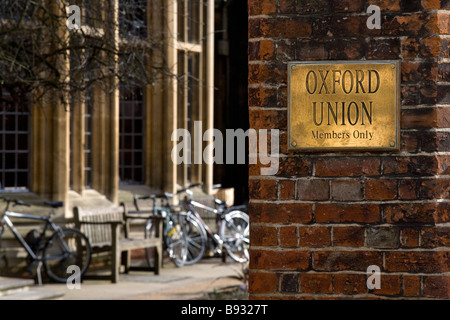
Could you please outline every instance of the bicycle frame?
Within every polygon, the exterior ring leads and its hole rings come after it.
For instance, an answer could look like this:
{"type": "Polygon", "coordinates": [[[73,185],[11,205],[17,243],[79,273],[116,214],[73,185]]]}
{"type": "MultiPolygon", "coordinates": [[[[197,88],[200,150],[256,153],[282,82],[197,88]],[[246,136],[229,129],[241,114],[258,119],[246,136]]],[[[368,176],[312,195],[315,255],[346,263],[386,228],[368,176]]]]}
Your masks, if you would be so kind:
{"type": "Polygon", "coordinates": [[[224,213],[224,211],[220,211],[214,208],[209,207],[196,201],[191,200],[186,203],[186,201],[184,202],[187,207],[188,211],[191,211],[194,215],[202,224],[202,225],[207,233],[207,235],[219,246],[220,250],[223,243],[222,241],[218,236],[216,239],[215,233],[211,231],[211,230],[208,226],[204,221],[200,215],[195,209],[196,208],[200,208],[220,216],[224,213]]]}
{"type": "MultiPolygon", "coordinates": [[[[5,211],[0,226],[7,225],[16,238],[24,248],[33,260],[38,261],[45,260],[37,256],[37,251],[35,252],[32,250],[23,237],[17,230],[9,217],[13,217],[23,219],[40,221],[44,221],[45,225],[39,239],[40,243],[45,233],[49,228],[55,232],[59,231],[59,227],[53,223],[49,217],[32,215],[20,213],[9,211],[5,211]]],[[[70,251],[65,241],[61,241],[64,245],[66,251],[70,251]]],[[[4,230],[4,228],[0,234],[0,240],[4,230]]]]}

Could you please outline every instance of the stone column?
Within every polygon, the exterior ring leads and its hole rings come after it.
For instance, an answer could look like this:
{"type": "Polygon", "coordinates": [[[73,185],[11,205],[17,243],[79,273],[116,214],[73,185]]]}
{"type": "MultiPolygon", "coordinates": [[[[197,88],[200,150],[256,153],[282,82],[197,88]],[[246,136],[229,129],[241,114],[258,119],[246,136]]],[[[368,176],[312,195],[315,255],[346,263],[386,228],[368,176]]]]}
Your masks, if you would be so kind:
{"type": "MultiPolygon", "coordinates": [[[[36,99],[33,106],[33,127],[32,164],[33,162],[31,190],[40,196],[49,200],[67,202],[69,183],[69,153],[70,149],[69,136],[69,110],[67,89],[64,85],[64,81],[68,81],[69,64],[67,52],[63,51],[68,40],[68,30],[64,19],[54,20],[52,33],[47,36],[48,50],[51,57],[49,62],[59,71],[59,78],[54,80],[62,84],[62,88],[39,90],[33,94],[36,99]],[[59,49],[62,53],[56,53],[59,49]]],[[[62,1],[48,1],[47,6],[49,11],[58,16],[65,16],[65,7],[62,1]]],[[[57,76],[44,69],[41,74],[51,77],[57,76]]]]}

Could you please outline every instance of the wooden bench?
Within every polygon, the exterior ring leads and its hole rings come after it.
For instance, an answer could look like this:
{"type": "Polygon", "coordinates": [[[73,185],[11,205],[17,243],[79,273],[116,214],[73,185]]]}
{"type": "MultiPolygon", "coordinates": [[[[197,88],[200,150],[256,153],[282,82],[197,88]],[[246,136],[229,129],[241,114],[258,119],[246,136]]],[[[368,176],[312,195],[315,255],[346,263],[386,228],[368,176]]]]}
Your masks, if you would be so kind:
{"type": "MultiPolygon", "coordinates": [[[[162,218],[151,215],[140,216],[134,215],[129,215],[125,204],[121,203],[119,207],[88,209],[77,207],[73,207],[74,219],[77,228],[84,232],[89,239],[94,253],[101,252],[111,252],[111,275],[106,277],[114,283],[118,283],[121,264],[125,266],[126,274],[130,268],[130,251],[137,249],[156,248],[153,272],[158,276],[162,262],[162,218]],[[148,218],[152,219],[155,226],[155,236],[149,239],[139,238],[136,239],[130,238],[130,221],[133,219],[146,219],[148,218]]],[[[104,276],[88,276],[85,278],[104,278],[104,276]]]]}

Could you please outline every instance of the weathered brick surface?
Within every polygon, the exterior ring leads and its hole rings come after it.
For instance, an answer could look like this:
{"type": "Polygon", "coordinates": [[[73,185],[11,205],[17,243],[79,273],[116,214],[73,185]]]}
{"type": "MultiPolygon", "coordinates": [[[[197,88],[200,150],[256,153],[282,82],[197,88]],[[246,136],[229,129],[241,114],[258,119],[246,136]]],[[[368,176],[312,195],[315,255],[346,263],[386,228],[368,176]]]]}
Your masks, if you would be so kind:
{"type": "Polygon", "coordinates": [[[250,287],[251,299],[344,299],[354,297],[364,299],[417,298],[449,299],[450,295],[450,201],[450,132],[450,63],[449,16],[450,2],[446,0],[250,0],[249,4],[248,35],[249,84],[248,97],[250,127],[256,129],[280,129],[280,159],[278,172],[269,178],[260,176],[261,164],[250,164],[249,175],[251,234],[250,287]],[[291,61],[344,60],[397,60],[401,61],[400,112],[400,152],[304,153],[288,151],[288,109],[287,63],[291,61]],[[381,29],[369,30],[366,26],[368,4],[378,5],[382,11],[381,29]],[[381,289],[368,290],[366,269],[372,264],[381,268],[381,289]]]}

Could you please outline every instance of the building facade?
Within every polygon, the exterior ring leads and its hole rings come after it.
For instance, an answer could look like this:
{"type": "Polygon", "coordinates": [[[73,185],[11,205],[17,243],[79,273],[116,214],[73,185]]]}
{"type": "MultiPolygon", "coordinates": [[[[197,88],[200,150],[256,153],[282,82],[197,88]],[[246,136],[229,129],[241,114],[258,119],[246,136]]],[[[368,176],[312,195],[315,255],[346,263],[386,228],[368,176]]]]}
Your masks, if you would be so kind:
{"type": "MultiPolygon", "coordinates": [[[[155,190],[173,192],[180,186],[203,181],[205,193],[212,193],[213,177],[213,165],[209,163],[176,165],[171,158],[172,151],[179,141],[172,139],[172,132],[183,127],[191,132],[195,121],[202,122],[202,132],[214,127],[214,19],[215,1],[134,0],[130,1],[65,1],[39,1],[41,6],[58,18],[43,46],[60,49],[61,53],[53,55],[51,61],[68,83],[78,83],[83,90],[37,89],[29,93],[27,101],[13,99],[14,91],[13,86],[2,85],[0,147],[1,151],[0,175],[1,191],[29,191],[43,199],[66,202],[66,212],[70,211],[70,193],[82,197],[86,190],[94,190],[114,204],[118,202],[119,185],[124,184],[143,184],[155,190]],[[66,12],[68,5],[77,5],[81,10],[81,26],[70,30],[66,22],[72,12],[66,12]],[[89,69],[90,50],[94,50],[102,46],[102,53],[96,56],[102,68],[89,69]],[[139,61],[143,64],[137,73],[129,63],[130,55],[143,51],[139,61]],[[133,78],[139,77],[138,81],[127,81],[133,78]]],[[[21,7],[11,10],[18,2],[3,1],[0,15],[4,23],[18,21],[21,7]]],[[[212,141],[212,136],[200,136],[199,148],[190,150],[193,158],[197,149],[203,153],[203,146],[212,141]]],[[[39,25],[39,13],[33,12],[29,17],[39,25]]]]}

